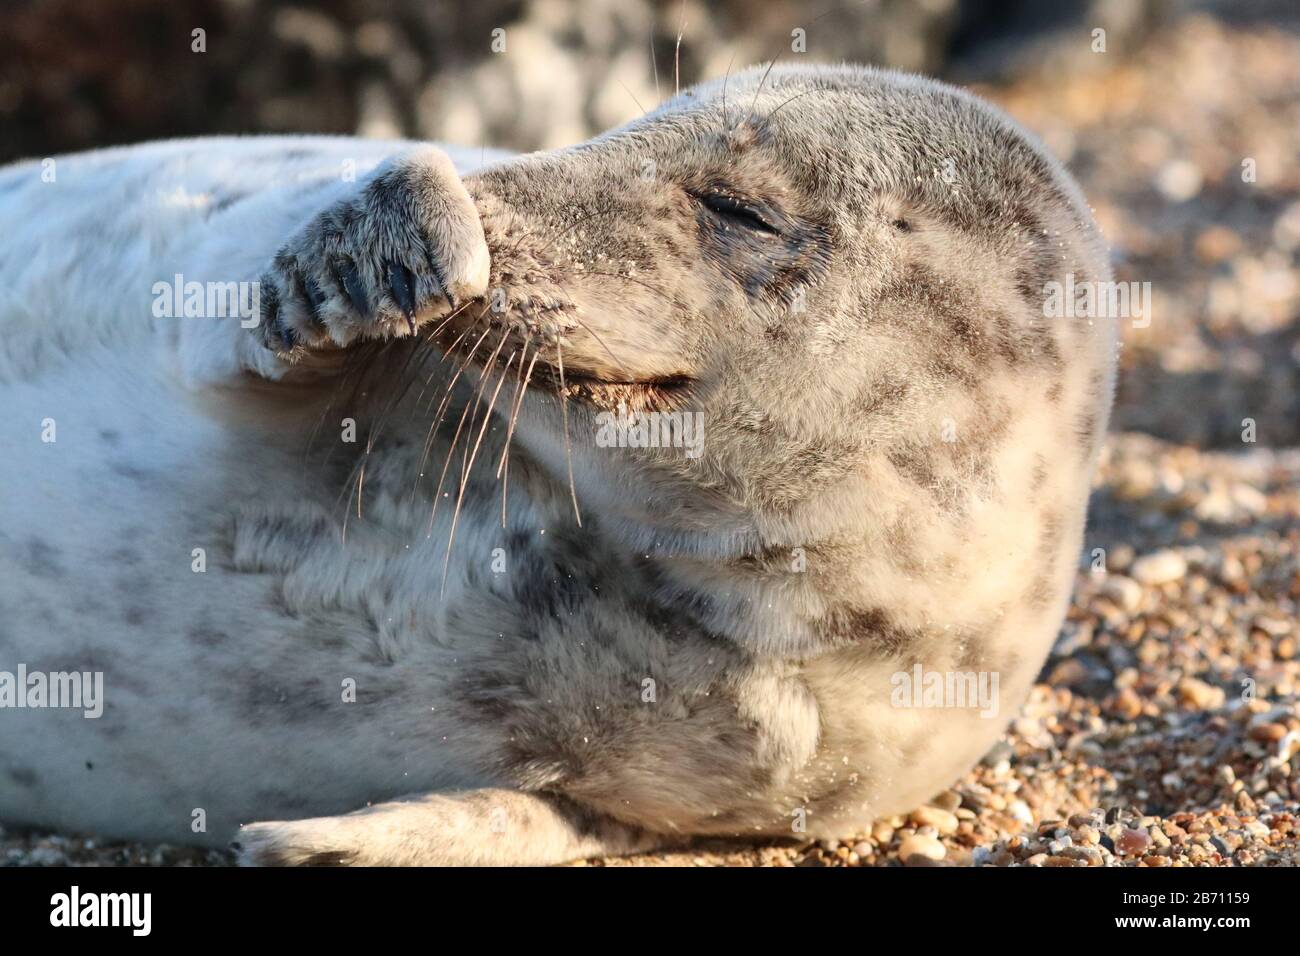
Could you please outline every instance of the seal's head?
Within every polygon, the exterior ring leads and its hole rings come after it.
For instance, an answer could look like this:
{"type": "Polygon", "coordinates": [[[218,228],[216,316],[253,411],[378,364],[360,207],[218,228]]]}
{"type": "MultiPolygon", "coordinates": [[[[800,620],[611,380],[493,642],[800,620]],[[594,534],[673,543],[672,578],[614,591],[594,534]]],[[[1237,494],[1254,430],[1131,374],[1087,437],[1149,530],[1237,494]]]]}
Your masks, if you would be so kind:
{"type": "Polygon", "coordinates": [[[854,67],[803,69],[756,69],[686,91],[637,121],[572,148],[513,159],[470,179],[492,255],[492,306],[482,320],[511,339],[497,356],[525,346],[541,360],[522,412],[515,438],[566,482],[565,414],[577,496],[600,516],[601,529],[663,560],[664,586],[694,601],[715,627],[748,644],[802,654],[866,640],[889,648],[940,623],[985,624],[1022,599],[1059,612],[1112,386],[1110,327],[1044,316],[1044,286],[1071,273],[1077,282],[1107,278],[1105,253],[1077,190],[1055,162],[1008,118],[966,93],[919,77],[854,67]],[[649,412],[699,414],[686,447],[628,448],[600,439],[602,428],[649,412]],[[1008,571],[997,587],[971,584],[992,561],[1008,571]],[[803,560],[808,574],[789,574],[803,560]]]}

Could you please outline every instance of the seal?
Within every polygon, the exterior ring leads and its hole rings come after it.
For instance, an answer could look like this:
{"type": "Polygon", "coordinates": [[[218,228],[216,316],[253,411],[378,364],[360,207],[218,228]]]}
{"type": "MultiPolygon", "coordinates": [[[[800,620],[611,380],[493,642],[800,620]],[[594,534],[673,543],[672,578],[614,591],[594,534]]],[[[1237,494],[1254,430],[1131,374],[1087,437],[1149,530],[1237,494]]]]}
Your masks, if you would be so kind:
{"type": "Polygon", "coordinates": [[[631,124],[564,150],[516,157],[341,138],[200,139],[134,147],[9,167],[0,176],[6,247],[0,261],[1,396],[0,671],[25,670],[25,706],[0,709],[0,819],[114,837],[240,845],[248,863],[537,864],[640,850],[698,835],[828,836],[916,806],[953,781],[993,743],[1030,688],[1062,621],[1081,544],[1089,485],[1109,413],[1115,366],[1115,321],[1045,315],[1048,286],[1108,280],[1107,253],[1076,185],[1034,139],[977,97],[917,76],[848,66],[755,69],[686,91],[631,124]],[[66,706],[76,676],[102,678],[102,708],[66,706]]]}

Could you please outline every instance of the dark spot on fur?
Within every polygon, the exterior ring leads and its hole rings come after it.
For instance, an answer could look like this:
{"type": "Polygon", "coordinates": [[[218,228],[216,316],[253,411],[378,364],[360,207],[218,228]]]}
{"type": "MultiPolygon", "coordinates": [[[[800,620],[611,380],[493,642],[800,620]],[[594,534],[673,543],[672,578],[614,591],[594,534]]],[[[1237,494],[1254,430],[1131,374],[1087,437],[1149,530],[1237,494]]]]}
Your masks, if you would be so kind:
{"type": "Polygon", "coordinates": [[[187,638],[193,643],[202,647],[211,648],[219,646],[229,640],[230,635],[225,631],[208,623],[204,622],[190,627],[186,633],[187,638]]]}
{"type": "Polygon", "coordinates": [[[911,386],[906,380],[900,379],[882,378],[874,381],[864,389],[857,399],[858,412],[865,417],[883,411],[896,410],[909,391],[911,386]]]}
{"type": "Polygon", "coordinates": [[[248,197],[252,193],[240,191],[219,194],[214,196],[207,210],[207,216],[220,214],[248,197]]]}
{"type": "Polygon", "coordinates": [[[1064,526],[1062,515],[1054,509],[1049,509],[1042,514],[1039,533],[1038,556],[1042,559],[1049,559],[1054,558],[1059,548],[1061,536],[1064,526]]]}
{"type": "Polygon", "coordinates": [[[1025,592],[1024,599],[1028,606],[1035,610],[1043,610],[1053,601],[1056,595],[1055,585],[1051,571],[1053,566],[1049,565],[1039,571],[1028,590],[1025,592]]]}
{"type": "MultiPolygon", "coordinates": [[[[242,690],[236,701],[243,716],[256,726],[264,723],[283,724],[298,724],[318,721],[332,710],[340,698],[331,688],[325,688],[319,679],[314,678],[303,681],[283,681],[274,679],[269,673],[255,671],[250,673],[240,670],[237,675],[237,686],[242,690]]],[[[359,686],[357,704],[374,701],[363,701],[363,691],[359,686]]],[[[288,672],[290,666],[286,665],[282,672],[288,672]]]]}
{"type": "Polygon", "coordinates": [[[139,484],[147,484],[158,478],[156,472],[125,462],[110,462],[108,467],[113,474],[139,484]]]}
{"type": "Polygon", "coordinates": [[[8,775],[13,782],[18,785],[25,788],[32,789],[38,786],[39,782],[39,777],[35,771],[26,767],[10,767],[7,771],[8,775]]]}
{"type": "Polygon", "coordinates": [[[968,637],[956,662],[956,669],[963,671],[987,669],[983,666],[989,662],[990,640],[991,635],[986,630],[968,637]]]}
{"type": "Polygon", "coordinates": [[[66,571],[61,562],[61,552],[51,544],[39,538],[33,537],[26,542],[26,555],[25,562],[28,570],[33,576],[48,579],[58,579],[66,576],[66,571]]]}
{"type": "Polygon", "coordinates": [[[1034,458],[1034,466],[1031,475],[1030,491],[1034,493],[1041,491],[1047,481],[1049,474],[1048,465],[1046,460],[1042,454],[1036,454],[1034,458]]]}
{"type": "Polygon", "coordinates": [[[137,627],[142,625],[150,619],[151,615],[147,609],[137,606],[127,607],[123,614],[123,621],[130,626],[137,627]]]}
{"type": "Polygon", "coordinates": [[[140,553],[129,548],[125,547],[120,547],[111,552],[108,556],[108,560],[113,563],[118,565],[127,567],[139,565],[144,560],[140,553]]]}
{"type": "Polygon", "coordinates": [[[1098,414],[1094,408],[1087,408],[1077,416],[1075,428],[1075,437],[1085,459],[1091,455],[1097,437],[1096,433],[1098,425],[1098,414]]]}
{"type": "Polygon", "coordinates": [[[921,638],[922,632],[913,628],[902,627],[896,624],[887,610],[880,608],[863,609],[839,604],[831,607],[825,616],[816,624],[816,633],[832,647],[841,647],[853,645],[868,645],[880,652],[882,656],[893,656],[921,638]]]}

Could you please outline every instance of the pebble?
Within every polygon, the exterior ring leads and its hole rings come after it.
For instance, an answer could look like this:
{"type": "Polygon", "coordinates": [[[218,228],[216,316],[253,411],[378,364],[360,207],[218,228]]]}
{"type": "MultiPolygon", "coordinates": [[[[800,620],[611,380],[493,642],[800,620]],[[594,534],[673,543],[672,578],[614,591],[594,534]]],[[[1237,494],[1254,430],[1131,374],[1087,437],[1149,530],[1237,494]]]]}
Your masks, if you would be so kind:
{"type": "Polygon", "coordinates": [[[1141,604],[1144,592],[1141,584],[1130,577],[1118,574],[1113,574],[1108,576],[1100,591],[1128,614],[1134,613],[1141,604]]]}
{"type": "Polygon", "coordinates": [[[913,856],[917,856],[931,860],[943,860],[946,854],[946,847],[937,838],[920,834],[913,834],[903,838],[898,851],[899,858],[906,862],[913,856]]]}
{"type": "Polygon", "coordinates": [[[1221,688],[1215,687],[1197,678],[1187,677],[1181,680],[1177,687],[1180,699],[1191,704],[1198,710],[1214,710],[1223,706],[1226,698],[1225,692],[1221,688]]]}
{"type": "Polygon", "coordinates": [[[1287,735],[1287,726],[1277,723],[1266,723],[1249,728],[1248,735],[1251,739],[1261,742],[1270,743],[1279,741],[1287,735]]]}
{"type": "Polygon", "coordinates": [[[1026,803],[1022,800],[1013,800],[1008,805],[1007,809],[1012,818],[1026,825],[1032,825],[1033,821],[1033,816],[1026,803]]]}
{"type": "Polygon", "coordinates": [[[1068,858],[1085,861],[1092,866],[1103,866],[1105,861],[1101,851],[1091,846],[1071,846],[1062,850],[1060,855],[1068,858]]]}
{"type": "Polygon", "coordinates": [[[1151,844],[1152,840],[1147,832],[1139,829],[1123,828],[1115,842],[1116,849],[1120,855],[1127,856],[1139,855],[1144,853],[1151,844]]]}
{"type": "Polygon", "coordinates": [[[963,800],[962,794],[956,791],[949,789],[938,795],[931,801],[932,805],[946,811],[952,812],[956,812],[961,805],[963,800]]]}
{"type": "Polygon", "coordinates": [[[1133,578],[1143,586],[1157,586],[1181,580],[1187,572],[1187,563],[1181,554],[1172,550],[1161,550],[1138,558],[1133,564],[1130,570],[1133,578]]]}
{"type": "Polygon", "coordinates": [[[958,824],[956,816],[951,812],[932,806],[924,806],[914,811],[910,816],[911,821],[918,826],[931,826],[941,835],[949,835],[956,832],[958,824]]]}

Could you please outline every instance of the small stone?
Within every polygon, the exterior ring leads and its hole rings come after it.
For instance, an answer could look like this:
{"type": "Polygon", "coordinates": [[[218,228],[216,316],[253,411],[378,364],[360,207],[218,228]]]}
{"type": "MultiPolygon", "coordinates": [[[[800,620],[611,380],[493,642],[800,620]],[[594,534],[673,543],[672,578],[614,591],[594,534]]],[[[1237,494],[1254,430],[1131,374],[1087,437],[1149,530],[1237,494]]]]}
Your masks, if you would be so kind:
{"type": "Polygon", "coordinates": [[[884,820],[878,820],[872,824],[871,834],[872,838],[878,845],[883,846],[889,844],[893,838],[895,831],[894,827],[884,820]]]}
{"type": "Polygon", "coordinates": [[[948,835],[956,832],[958,821],[954,814],[946,810],[931,806],[923,806],[912,812],[910,819],[917,826],[932,826],[941,835],[948,835]]]}
{"type": "Polygon", "coordinates": [[[1143,700],[1131,687],[1123,687],[1116,696],[1113,701],[1111,709],[1122,719],[1128,721],[1134,720],[1143,713],[1143,700]]]}
{"type": "Polygon", "coordinates": [[[1281,740],[1288,733],[1285,725],[1277,723],[1264,723],[1251,728],[1248,732],[1248,736],[1253,740],[1265,743],[1271,743],[1281,740]]]}
{"type": "Polygon", "coordinates": [[[1185,677],[1178,684],[1178,692],[1181,699],[1199,710],[1214,710],[1223,706],[1226,698],[1225,692],[1219,688],[1193,677],[1185,677]]]}
{"type": "Polygon", "coordinates": [[[1178,552],[1171,550],[1161,550],[1138,558],[1133,564],[1131,570],[1132,577],[1144,586],[1157,586],[1181,580],[1187,572],[1186,560],[1178,552]]]}
{"type": "Polygon", "coordinates": [[[1289,634],[1292,629],[1292,622],[1286,619],[1261,616],[1255,618],[1252,623],[1254,627],[1273,637],[1279,637],[1289,634]]]}
{"type": "Polygon", "coordinates": [[[861,858],[865,858],[873,853],[875,848],[869,841],[861,841],[854,844],[852,848],[852,852],[861,858]]]}
{"type": "Polygon", "coordinates": [[[1143,595],[1143,588],[1136,580],[1123,575],[1113,574],[1108,576],[1100,592],[1129,614],[1134,613],[1140,606],[1143,595]]]}
{"type": "Polygon", "coordinates": [[[941,809],[951,812],[955,812],[962,804],[962,795],[954,790],[946,790],[938,795],[931,801],[932,805],[941,809]]]}
{"type": "Polygon", "coordinates": [[[1143,857],[1142,864],[1147,867],[1167,867],[1172,865],[1172,861],[1169,857],[1155,855],[1143,857]]]}
{"type": "Polygon", "coordinates": [[[920,834],[912,834],[902,840],[898,853],[899,857],[906,862],[913,856],[917,856],[930,860],[943,860],[946,854],[946,848],[938,839],[920,834]]]}
{"type": "Polygon", "coordinates": [[[1091,866],[1100,866],[1104,864],[1104,858],[1099,850],[1091,846],[1071,846],[1063,849],[1059,855],[1065,857],[1076,860],[1083,860],[1091,866]]]}
{"type": "Polygon", "coordinates": [[[1269,835],[1270,831],[1268,826],[1258,820],[1251,820],[1244,824],[1244,829],[1253,837],[1257,839],[1267,839],[1269,835]]]}
{"type": "Polygon", "coordinates": [[[1221,225],[1212,225],[1199,233],[1195,242],[1194,249],[1199,259],[1206,264],[1212,264],[1229,259],[1241,249],[1241,240],[1237,233],[1230,229],[1221,225]]]}
{"type": "Polygon", "coordinates": [[[1048,858],[1047,854],[1043,853],[1038,853],[1031,856],[1025,861],[1028,866],[1041,866],[1045,865],[1048,858]]]}
{"type": "Polygon", "coordinates": [[[1199,167],[1189,160],[1180,158],[1165,163],[1159,170],[1155,178],[1155,186],[1164,197],[1173,202],[1182,202],[1190,200],[1200,193],[1203,182],[1203,175],[1199,167]]]}
{"type": "Polygon", "coordinates": [[[1012,818],[1025,825],[1032,825],[1033,821],[1033,816],[1026,803],[1022,800],[1017,799],[1010,802],[1007,809],[1012,818]]]}
{"type": "Polygon", "coordinates": [[[1148,833],[1144,830],[1129,828],[1123,828],[1116,842],[1116,846],[1120,855],[1127,856],[1135,856],[1143,853],[1150,847],[1152,840],[1148,833]]]}

